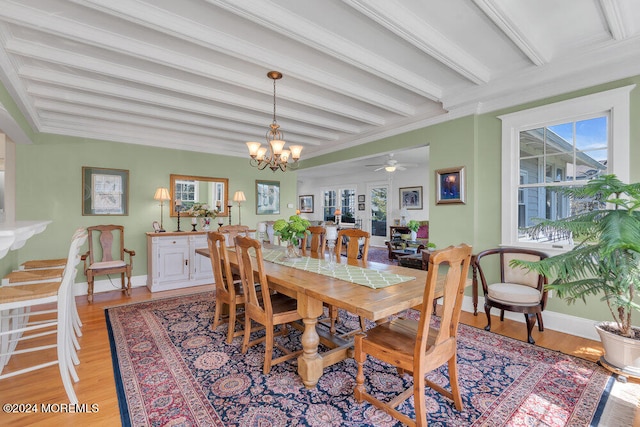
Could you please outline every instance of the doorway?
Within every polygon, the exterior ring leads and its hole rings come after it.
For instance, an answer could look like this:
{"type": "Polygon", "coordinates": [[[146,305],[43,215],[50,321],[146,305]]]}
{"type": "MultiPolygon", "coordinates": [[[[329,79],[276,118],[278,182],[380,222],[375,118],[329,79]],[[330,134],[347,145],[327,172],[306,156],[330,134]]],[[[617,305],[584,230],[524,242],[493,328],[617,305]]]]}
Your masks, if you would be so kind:
{"type": "Polygon", "coordinates": [[[367,189],[369,204],[369,230],[371,235],[370,242],[371,246],[384,246],[386,240],[388,240],[387,234],[388,230],[387,220],[389,203],[388,204],[389,184],[368,184],[367,189]]]}

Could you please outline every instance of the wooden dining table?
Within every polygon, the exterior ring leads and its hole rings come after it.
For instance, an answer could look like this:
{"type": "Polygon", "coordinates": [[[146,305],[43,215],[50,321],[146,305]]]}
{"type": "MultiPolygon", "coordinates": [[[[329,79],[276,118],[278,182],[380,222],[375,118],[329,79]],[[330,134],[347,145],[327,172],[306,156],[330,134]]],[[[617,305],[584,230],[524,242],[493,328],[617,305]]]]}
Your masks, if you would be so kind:
{"type": "MultiPolygon", "coordinates": [[[[342,258],[341,263],[412,277],[414,279],[386,287],[376,289],[328,276],[272,262],[265,261],[264,266],[270,286],[277,291],[297,299],[297,309],[302,318],[304,328],[301,338],[303,352],[298,359],[298,372],[306,388],[314,388],[323,373],[324,368],[349,357],[351,343],[338,339],[334,341],[323,332],[323,343],[333,348],[327,352],[319,353],[320,336],[317,328],[318,320],[323,314],[323,303],[327,303],[373,321],[381,321],[392,315],[421,304],[426,283],[427,271],[373,262],[342,258]]],[[[443,292],[442,285],[443,280],[439,280],[435,293],[436,298],[441,297],[443,292]]],[[[229,256],[232,267],[237,268],[235,252],[230,249],[229,256]]],[[[196,253],[209,257],[208,249],[197,249],[196,253]]]]}

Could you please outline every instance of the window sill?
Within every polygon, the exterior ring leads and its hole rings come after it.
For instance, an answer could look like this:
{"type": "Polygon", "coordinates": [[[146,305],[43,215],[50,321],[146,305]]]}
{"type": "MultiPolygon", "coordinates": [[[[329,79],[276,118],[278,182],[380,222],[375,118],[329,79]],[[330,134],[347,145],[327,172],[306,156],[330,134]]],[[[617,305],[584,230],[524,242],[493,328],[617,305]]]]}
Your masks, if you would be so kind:
{"type": "Polygon", "coordinates": [[[28,239],[34,235],[43,232],[52,221],[48,220],[49,221],[20,221],[0,223],[0,259],[5,257],[9,250],[16,250],[22,248],[28,239]]]}

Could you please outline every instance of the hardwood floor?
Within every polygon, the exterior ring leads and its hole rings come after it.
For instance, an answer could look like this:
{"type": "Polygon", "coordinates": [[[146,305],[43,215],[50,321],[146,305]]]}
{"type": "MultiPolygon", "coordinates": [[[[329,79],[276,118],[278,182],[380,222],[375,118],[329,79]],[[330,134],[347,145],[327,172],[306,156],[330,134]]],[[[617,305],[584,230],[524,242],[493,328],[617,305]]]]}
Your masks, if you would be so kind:
{"type": "MultiPolygon", "coordinates": [[[[55,425],[76,426],[120,426],[120,419],[109,343],[104,312],[106,307],[180,295],[214,289],[212,285],[199,287],[151,294],[146,287],[132,289],[132,297],[127,297],[119,291],[95,294],[93,304],[88,304],[85,297],[77,297],[78,309],[83,323],[82,336],[80,340],[81,349],[78,354],[81,362],[77,369],[80,380],[74,387],[80,404],[86,404],[89,410],[94,403],[97,410],[92,413],[69,413],[61,407],[67,400],[58,371],[58,367],[54,366],[8,379],[0,380],[0,393],[2,404],[37,404],[38,413],[0,413],[0,426],[50,426],[55,425]],[[51,404],[56,413],[42,413],[40,404],[51,404]]],[[[595,362],[603,352],[599,342],[593,341],[548,330],[541,333],[534,328],[534,339],[538,345],[590,360],[595,362]]],[[[524,324],[506,320],[501,323],[497,317],[493,321],[493,332],[522,340],[526,340],[526,329],[524,324]]],[[[463,311],[462,322],[477,327],[484,327],[486,322],[485,316],[481,312],[477,317],[463,311]]],[[[6,370],[15,370],[21,366],[21,360],[26,361],[27,356],[13,356],[6,370]]],[[[52,350],[51,357],[56,357],[52,350]]]]}

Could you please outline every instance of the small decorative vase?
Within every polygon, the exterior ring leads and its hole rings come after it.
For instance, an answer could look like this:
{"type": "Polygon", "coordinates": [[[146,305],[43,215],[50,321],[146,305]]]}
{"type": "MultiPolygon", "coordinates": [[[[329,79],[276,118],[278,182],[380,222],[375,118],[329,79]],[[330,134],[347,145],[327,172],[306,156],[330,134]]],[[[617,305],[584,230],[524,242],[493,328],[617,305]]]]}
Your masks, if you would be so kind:
{"type": "Polygon", "coordinates": [[[286,248],[286,258],[289,259],[297,259],[301,257],[300,249],[291,242],[289,241],[286,248]]]}
{"type": "Polygon", "coordinates": [[[207,231],[210,229],[211,221],[211,217],[202,217],[201,220],[202,231],[207,231]]]}
{"type": "Polygon", "coordinates": [[[411,231],[411,239],[412,241],[416,241],[417,237],[417,232],[415,231],[411,231]]]}

